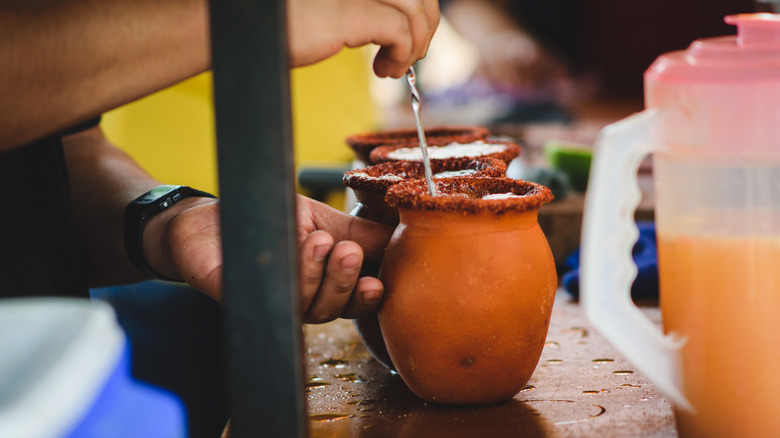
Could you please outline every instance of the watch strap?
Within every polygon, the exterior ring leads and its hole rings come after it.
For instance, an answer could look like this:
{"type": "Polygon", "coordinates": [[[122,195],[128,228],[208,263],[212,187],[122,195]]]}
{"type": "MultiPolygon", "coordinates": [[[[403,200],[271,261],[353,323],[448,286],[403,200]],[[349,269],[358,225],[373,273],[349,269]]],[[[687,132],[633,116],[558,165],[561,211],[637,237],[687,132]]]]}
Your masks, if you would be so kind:
{"type": "Polygon", "coordinates": [[[135,267],[147,274],[155,278],[170,281],[181,281],[164,276],[151,268],[144,256],[143,247],[143,232],[146,224],[150,218],[166,210],[183,199],[191,197],[200,197],[217,198],[214,195],[185,186],[171,185],[161,185],[145,193],[129,203],[124,212],[124,242],[126,254],[135,267]]]}

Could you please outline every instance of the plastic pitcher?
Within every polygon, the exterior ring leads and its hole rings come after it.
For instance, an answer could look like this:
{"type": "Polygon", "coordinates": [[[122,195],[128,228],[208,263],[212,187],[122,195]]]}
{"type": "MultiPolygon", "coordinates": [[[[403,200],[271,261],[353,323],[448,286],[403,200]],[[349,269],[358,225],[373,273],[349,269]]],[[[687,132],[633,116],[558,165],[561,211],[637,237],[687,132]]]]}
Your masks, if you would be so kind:
{"type": "Polygon", "coordinates": [[[588,320],[673,402],[680,436],[775,436],[780,430],[780,172],[780,14],[744,14],[725,17],[727,23],[737,25],[737,35],[697,40],[685,50],[661,55],[645,73],[646,110],[604,128],[597,143],[586,199],[581,260],[581,301],[588,320]],[[640,196],[635,174],[641,160],[651,152],[653,159],[661,308],[663,331],[651,323],[631,301],[629,291],[636,270],[631,261],[631,248],[638,234],[632,217],[640,196]]]}

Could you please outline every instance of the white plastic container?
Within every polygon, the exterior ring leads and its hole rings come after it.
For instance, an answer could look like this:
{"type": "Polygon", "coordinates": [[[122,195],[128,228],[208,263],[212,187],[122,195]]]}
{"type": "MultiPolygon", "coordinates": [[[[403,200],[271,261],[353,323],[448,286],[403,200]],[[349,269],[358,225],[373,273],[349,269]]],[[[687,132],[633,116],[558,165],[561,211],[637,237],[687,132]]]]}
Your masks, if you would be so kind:
{"type": "Polygon", "coordinates": [[[129,352],[124,333],[117,323],[112,307],[102,302],[67,298],[0,299],[0,437],[29,438],[157,437],[178,438],[187,436],[183,405],[172,395],[132,380],[129,373],[129,352]]]}

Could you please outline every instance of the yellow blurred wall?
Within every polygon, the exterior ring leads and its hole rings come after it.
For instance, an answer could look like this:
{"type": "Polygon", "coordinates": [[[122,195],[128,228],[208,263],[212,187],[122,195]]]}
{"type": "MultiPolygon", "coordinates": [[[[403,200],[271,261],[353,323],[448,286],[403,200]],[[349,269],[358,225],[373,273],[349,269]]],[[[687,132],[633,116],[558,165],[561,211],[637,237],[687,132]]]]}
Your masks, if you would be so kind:
{"type": "MultiPolygon", "coordinates": [[[[136,159],[150,174],[164,183],[188,185],[218,194],[211,73],[206,73],[105,114],[101,125],[109,139],[136,159]]],[[[362,49],[348,49],[323,62],[307,67],[291,70],[291,95],[294,148],[296,167],[332,165],[352,161],[352,153],[343,140],[347,135],[376,129],[378,113],[369,94],[370,64],[367,59],[368,52],[362,49]]]]}

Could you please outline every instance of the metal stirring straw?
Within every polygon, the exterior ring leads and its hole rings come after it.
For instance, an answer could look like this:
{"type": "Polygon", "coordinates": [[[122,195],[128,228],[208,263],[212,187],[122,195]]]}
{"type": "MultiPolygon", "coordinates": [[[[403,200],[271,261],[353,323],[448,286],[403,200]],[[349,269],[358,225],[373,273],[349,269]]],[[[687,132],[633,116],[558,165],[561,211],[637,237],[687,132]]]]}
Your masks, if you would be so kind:
{"type": "Polygon", "coordinates": [[[427,152],[427,145],[424,131],[422,127],[420,116],[420,103],[421,101],[419,93],[416,87],[416,76],[413,67],[410,67],[406,75],[405,75],[407,83],[411,91],[411,103],[415,118],[420,146],[422,153],[426,180],[429,192],[431,196],[436,196],[436,192],[432,177],[432,172],[427,152]]]}

